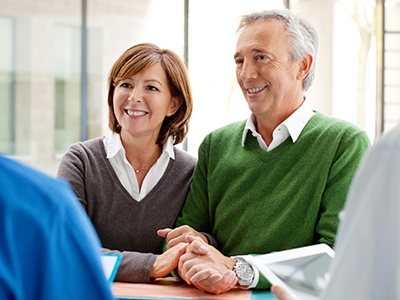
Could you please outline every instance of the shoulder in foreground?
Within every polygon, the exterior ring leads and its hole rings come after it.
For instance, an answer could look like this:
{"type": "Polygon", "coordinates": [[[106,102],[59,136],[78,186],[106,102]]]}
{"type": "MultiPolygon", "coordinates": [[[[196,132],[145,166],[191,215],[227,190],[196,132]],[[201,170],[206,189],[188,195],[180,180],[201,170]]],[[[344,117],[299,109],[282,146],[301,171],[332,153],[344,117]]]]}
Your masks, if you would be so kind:
{"type": "Polygon", "coordinates": [[[376,147],[378,148],[385,147],[391,148],[393,150],[400,151],[400,123],[395,126],[395,127],[391,129],[387,132],[381,135],[378,139],[376,143],[376,147]]]}
{"type": "Polygon", "coordinates": [[[33,193],[42,195],[46,194],[48,195],[57,194],[57,190],[61,192],[63,188],[68,188],[65,180],[57,179],[41,171],[25,165],[10,158],[0,155],[0,187],[10,190],[11,192],[15,186],[14,191],[20,191],[23,185],[23,192],[28,194],[32,197],[34,197],[33,193]],[[1,175],[2,174],[7,175],[5,176],[1,175]]]}
{"type": "Polygon", "coordinates": [[[16,160],[7,157],[3,155],[0,155],[0,172],[8,175],[8,178],[13,180],[20,179],[21,184],[27,182],[35,183],[43,185],[43,181],[51,181],[55,179],[48,175],[43,172],[28,166],[16,160]]]}

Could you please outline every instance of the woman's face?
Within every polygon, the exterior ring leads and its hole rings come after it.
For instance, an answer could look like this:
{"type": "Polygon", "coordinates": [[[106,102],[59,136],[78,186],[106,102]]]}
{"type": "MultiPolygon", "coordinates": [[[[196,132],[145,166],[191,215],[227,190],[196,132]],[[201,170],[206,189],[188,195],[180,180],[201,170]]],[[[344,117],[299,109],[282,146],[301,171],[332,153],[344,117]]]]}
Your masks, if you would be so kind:
{"type": "Polygon", "coordinates": [[[121,136],[128,134],[133,137],[150,137],[156,141],[161,127],[165,117],[174,114],[179,107],[179,103],[178,99],[172,96],[169,88],[166,73],[159,62],[142,70],[131,77],[120,81],[115,84],[113,107],[117,120],[121,127],[121,136]]]}

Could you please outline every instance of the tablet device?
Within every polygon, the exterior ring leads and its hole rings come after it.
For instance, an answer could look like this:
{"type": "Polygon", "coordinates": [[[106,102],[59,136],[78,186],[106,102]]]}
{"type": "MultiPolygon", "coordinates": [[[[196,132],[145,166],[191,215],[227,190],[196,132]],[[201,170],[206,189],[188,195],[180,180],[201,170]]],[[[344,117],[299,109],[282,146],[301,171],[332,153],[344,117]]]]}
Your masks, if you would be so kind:
{"type": "Polygon", "coordinates": [[[250,257],[254,264],[269,282],[273,285],[279,285],[284,287],[295,297],[305,300],[312,300],[319,299],[329,280],[329,269],[335,254],[334,250],[325,244],[320,244],[303,247],[250,257]]]}
{"type": "Polygon", "coordinates": [[[121,254],[102,254],[101,258],[102,262],[103,269],[107,280],[110,284],[113,282],[120,263],[122,256],[121,254]]]}

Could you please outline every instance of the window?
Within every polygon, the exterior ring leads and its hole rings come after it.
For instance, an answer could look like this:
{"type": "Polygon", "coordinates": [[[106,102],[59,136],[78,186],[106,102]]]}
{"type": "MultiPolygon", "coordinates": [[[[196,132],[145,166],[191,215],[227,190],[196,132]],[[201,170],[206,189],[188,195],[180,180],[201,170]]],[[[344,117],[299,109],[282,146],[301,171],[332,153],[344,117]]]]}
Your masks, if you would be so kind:
{"type": "Polygon", "coordinates": [[[12,18],[4,17],[0,17],[0,35],[2,38],[2,43],[0,43],[0,63],[0,129],[0,152],[12,155],[15,154],[15,80],[15,32],[14,21],[12,18]]]}

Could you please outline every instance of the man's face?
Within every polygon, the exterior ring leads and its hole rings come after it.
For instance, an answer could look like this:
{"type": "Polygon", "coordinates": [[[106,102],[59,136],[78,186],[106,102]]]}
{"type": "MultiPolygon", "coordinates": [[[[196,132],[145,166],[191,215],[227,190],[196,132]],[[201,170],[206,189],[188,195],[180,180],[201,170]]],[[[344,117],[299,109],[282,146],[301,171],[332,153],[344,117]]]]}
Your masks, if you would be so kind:
{"type": "Polygon", "coordinates": [[[237,80],[248,103],[250,109],[257,117],[262,116],[266,117],[282,113],[284,111],[293,110],[291,102],[298,98],[298,91],[302,92],[302,82],[298,78],[299,62],[292,62],[289,53],[289,39],[287,35],[285,26],[281,21],[274,19],[264,21],[260,21],[247,25],[242,31],[238,39],[235,56],[237,80]]]}

